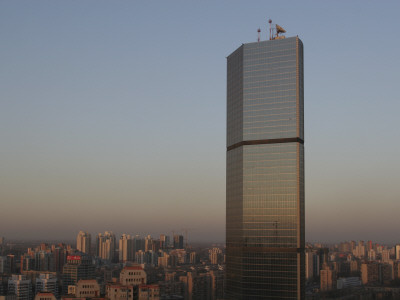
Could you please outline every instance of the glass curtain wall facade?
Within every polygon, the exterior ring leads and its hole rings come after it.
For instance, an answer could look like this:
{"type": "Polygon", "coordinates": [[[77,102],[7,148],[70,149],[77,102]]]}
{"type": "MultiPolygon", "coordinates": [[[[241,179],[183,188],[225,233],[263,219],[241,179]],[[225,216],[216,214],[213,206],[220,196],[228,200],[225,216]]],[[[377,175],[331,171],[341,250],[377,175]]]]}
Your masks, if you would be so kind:
{"type": "Polygon", "coordinates": [[[304,284],[304,145],[303,80],[303,44],[297,36],[289,38],[244,44],[227,57],[227,143],[226,232],[227,254],[225,299],[305,299],[304,284]]]}

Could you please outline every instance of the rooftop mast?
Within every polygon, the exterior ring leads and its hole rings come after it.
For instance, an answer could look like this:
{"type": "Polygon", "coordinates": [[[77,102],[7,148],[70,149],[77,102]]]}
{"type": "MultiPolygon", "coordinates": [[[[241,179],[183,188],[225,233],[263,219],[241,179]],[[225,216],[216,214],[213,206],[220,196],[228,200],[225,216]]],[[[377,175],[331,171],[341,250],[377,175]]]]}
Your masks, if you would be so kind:
{"type": "Polygon", "coordinates": [[[269,24],[269,31],[270,35],[269,36],[269,40],[272,40],[272,21],[270,18],[268,22],[269,24]]]}

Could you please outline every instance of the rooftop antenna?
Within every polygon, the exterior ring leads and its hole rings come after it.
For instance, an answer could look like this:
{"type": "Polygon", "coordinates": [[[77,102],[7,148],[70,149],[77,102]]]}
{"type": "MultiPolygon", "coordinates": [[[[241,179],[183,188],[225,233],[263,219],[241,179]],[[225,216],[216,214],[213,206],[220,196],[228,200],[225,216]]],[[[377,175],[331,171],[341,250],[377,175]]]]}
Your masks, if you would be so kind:
{"type": "Polygon", "coordinates": [[[258,42],[260,42],[260,36],[261,30],[259,27],[257,31],[258,33],[258,42]]]}
{"type": "MultiPolygon", "coordinates": [[[[286,33],[286,30],[282,28],[282,27],[277,24],[276,25],[276,38],[279,38],[279,33],[286,33]]],[[[284,36],[280,36],[283,37],[284,39],[284,36]]]]}
{"type": "Polygon", "coordinates": [[[269,24],[269,31],[270,33],[269,40],[272,40],[272,21],[270,18],[268,22],[269,24]]]}

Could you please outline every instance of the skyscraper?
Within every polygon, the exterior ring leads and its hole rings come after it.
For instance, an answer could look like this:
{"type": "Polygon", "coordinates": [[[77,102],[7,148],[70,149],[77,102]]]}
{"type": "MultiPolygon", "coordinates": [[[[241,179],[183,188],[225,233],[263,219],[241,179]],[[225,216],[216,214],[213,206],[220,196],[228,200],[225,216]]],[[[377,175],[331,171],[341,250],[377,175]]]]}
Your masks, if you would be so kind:
{"type": "Polygon", "coordinates": [[[303,90],[303,45],[298,37],[285,38],[280,37],[272,40],[244,44],[227,57],[227,145],[226,236],[227,247],[226,252],[226,299],[305,299],[304,280],[305,275],[304,260],[304,145],[303,90]]]}

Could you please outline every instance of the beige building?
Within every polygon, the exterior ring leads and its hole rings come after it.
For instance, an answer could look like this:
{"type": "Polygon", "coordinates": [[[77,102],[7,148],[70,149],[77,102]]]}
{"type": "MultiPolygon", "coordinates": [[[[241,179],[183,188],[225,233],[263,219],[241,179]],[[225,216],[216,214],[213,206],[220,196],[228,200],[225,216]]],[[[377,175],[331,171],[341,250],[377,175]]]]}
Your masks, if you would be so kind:
{"type": "Polygon", "coordinates": [[[158,257],[158,266],[161,267],[168,267],[170,265],[169,262],[170,260],[170,256],[166,253],[164,251],[163,256],[158,257]]]}
{"type": "Polygon", "coordinates": [[[138,299],[141,300],[159,300],[160,298],[160,289],[158,285],[140,285],[138,291],[138,299]]]}
{"type": "Polygon", "coordinates": [[[97,281],[93,279],[94,280],[79,280],[76,285],[75,292],[75,297],[87,298],[91,298],[100,297],[100,286],[97,281]]]}
{"type": "Polygon", "coordinates": [[[16,295],[0,295],[0,300],[17,300],[17,299],[16,295]]]}
{"type": "Polygon", "coordinates": [[[106,288],[106,298],[110,300],[133,300],[135,296],[135,290],[133,285],[126,286],[120,285],[116,284],[118,285],[107,285],[106,288]]]}
{"type": "Polygon", "coordinates": [[[368,284],[384,283],[383,284],[389,283],[392,278],[392,266],[389,264],[370,263],[366,264],[362,264],[361,267],[361,276],[363,285],[368,284]]]}
{"type": "Polygon", "coordinates": [[[200,299],[211,299],[212,292],[211,294],[211,288],[212,284],[210,275],[207,273],[197,274],[193,272],[187,272],[186,276],[180,276],[179,279],[183,284],[184,291],[184,295],[185,299],[189,300],[200,299]]]}
{"type": "Polygon", "coordinates": [[[390,256],[390,250],[386,249],[385,248],[382,252],[382,262],[389,263],[391,261],[390,256]]]}
{"type": "Polygon", "coordinates": [[[96,255],[104,260],[113,261],[115,257],[116,241],[114,233],[110,231],[105,231],[105,233],[103,234],[99,233],[96,238],[96,255]]]}
{"type": "Polygon", "coordinates": [[[34,299],[35,300],[57,300],[56,296],[52,293],[48,292],[41,292],[37,293],[34,299]]]}
{"type": "Polygon", "coordinates": [[[211,283],[211,300],[214,300],[223,299],[224,293],[224,276],[225,272],[223,271],[209,271],[208,273],[210,277],[211,283]]]}
{"type": "Polygon", "coordinates": [[[121,235],[119,242],[119,262],[123,262],[132,261],[134,260],[133,249],[133,240],[130,235],[124,234],[121,235]]]}
{"type": "Polygon", "coordinates": [[[360,270],[359,268],[359,264],[356,260],[352,260],[351,262],[350,260],[350,271],[351,273],[355,273],[359,271],[360,270]]]}
{"type": "Polygon", "coordinates": [[[106,286],[106,298],[109,300],[134,300],[138,299],[159,300],[160,298],[160,290],[158,285],[146,285],[147,281],[147,277],[146,273],[141,265],[130,266],[124,267],[120,274],[120,284],[110,284],[106,286]]]}
{"type": "Polygon", "coordinates": [[[315,253],[310,251],[307,251],[305,254],[305,279],[308,280],[312,280],[314,276],[313,272],[314,268],[314,259],[315,253]]]}
{"type": "Polygon", "coordinates": [[[329,267],[325,266],[320,272],[320,290],[323,291],[329,291],[335,289],[337,284],[336,272],[330,269],[329,267]]]}
{"type": "Polygon", "coordinates": [[[221,259],[220,259],[222,255],[222,250],[219,248],[213,248],[209,250],[209,259],[212,265],[213,264],[217,264],[219,263],[221,259]]]}
{"type": "Polygon", "coordinates": [[[91,234],[87,232],[81,231],[80,231],[77,236],[77,250],[87,254],[90,254],[91,248],[91,234]]]}
{"type": "Polygon", "coordinates": [[[365,284],[369,284],[377,282],[379,282],[379,268],[378,264],[374,263],[370,263],[372,264],[362,264],[361,267],[361,274],[362,282],[365,286],[365,284]]]}
{"type": "Polygon", "coordinates": [[[395,248],[395,258],[396,260],[400,260],[400,245],[396,245],[395,248]]]}
{"type": "Polygon", "coordinates": [[[141,265],[137,265],[136,266],[132,266],[124,267],[120,274],[120,281],[121,285],[135,285],[146,284],[147,282],[147,278],[146,273],[141,265]]]}

